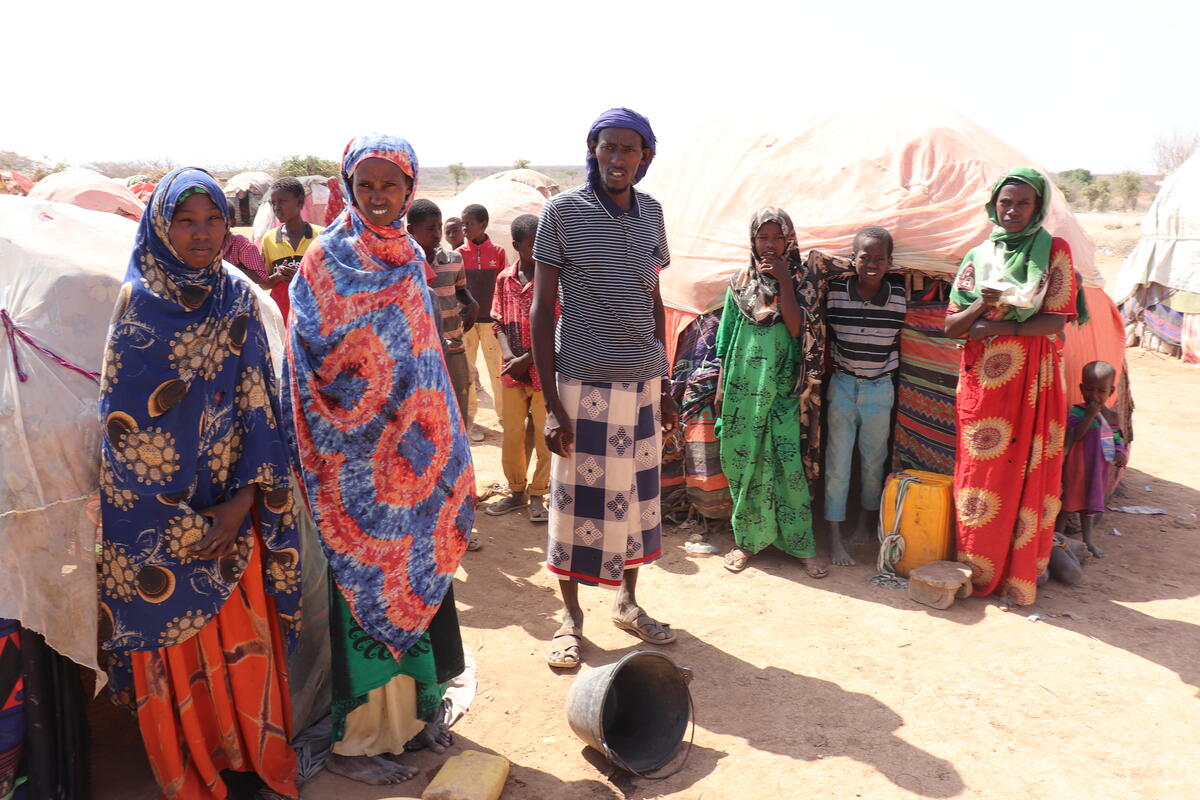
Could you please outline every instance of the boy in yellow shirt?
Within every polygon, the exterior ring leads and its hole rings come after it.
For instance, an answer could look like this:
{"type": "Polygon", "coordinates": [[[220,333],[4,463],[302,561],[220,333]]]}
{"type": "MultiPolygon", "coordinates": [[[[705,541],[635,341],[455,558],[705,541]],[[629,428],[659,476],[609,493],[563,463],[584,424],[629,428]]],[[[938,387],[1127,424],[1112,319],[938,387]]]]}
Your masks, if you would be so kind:
{"type": "Polygon", "coordinates": [[[290,309],[288,287],[306,251],[324,228],[305,222],[301,213],[305,199],[305,190],[297,179],[290,177],[280,177],[273,182],[269,197],[275,216],[282,224],[266,233],[259,244],[269,274],[268,285],[271,294],[287,323],[290,309]]]}

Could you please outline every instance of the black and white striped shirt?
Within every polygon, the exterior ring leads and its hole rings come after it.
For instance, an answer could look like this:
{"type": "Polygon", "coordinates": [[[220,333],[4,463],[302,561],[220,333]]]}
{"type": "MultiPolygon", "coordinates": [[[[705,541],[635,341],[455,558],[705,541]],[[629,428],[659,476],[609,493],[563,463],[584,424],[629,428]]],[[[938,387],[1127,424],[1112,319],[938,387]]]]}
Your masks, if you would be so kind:
{"type": "Polygon", "coordinates": [[[561,311],[555,335],[556,371],[576,380],[612,382],[646,380],[667,375],[668,368],[663,345],[655,336],[654,297],[660,271],[670,260],[661,205],[651,196],[634,188],[634,201],[629,211],[620,210],[602,191],[595,192],[586,184],[553,197],[543,206],[533,250],[535,260],[558,268],[561,311]]]}
{"type": "Polygon", "coordinates": [[[872,378],[879,377],[897,369],[899,361],[898,339],[906,315],[906,301],[903,286],[884,280],[875,296],[866,301],[859,299],[856,288],[857,278],[851,277],[830,281],[826,304],[826,322],[832,338],[832,355],[838,368],[857,377],[872,378]]]}

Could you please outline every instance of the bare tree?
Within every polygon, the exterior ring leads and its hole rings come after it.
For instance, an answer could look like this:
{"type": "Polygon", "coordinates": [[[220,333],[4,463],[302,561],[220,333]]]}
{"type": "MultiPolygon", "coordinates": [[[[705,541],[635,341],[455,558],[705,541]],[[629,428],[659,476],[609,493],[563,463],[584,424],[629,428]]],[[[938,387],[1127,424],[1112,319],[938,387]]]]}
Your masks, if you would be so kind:
{"type": "Polygon", "coordinates": [[[1194,130],[1182,132],[1177,130],[1168,135],[1162,135],[1155,138],[1154,145],[1154,158],[1157,169],[1162,173],[1167,174],[1173,171],[1183,164],[1196,150],[1200,143],[1200,134],[1194,130]]]}

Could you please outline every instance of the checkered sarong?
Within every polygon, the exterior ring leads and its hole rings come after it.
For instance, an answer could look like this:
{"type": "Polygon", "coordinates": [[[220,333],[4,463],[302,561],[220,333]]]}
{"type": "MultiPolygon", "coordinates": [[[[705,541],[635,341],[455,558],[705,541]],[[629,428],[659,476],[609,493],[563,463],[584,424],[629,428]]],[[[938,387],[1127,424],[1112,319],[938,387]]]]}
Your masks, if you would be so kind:
{"type": "Polygon", "coordinates": [[[547,568],[554,574],[588,584],[619,585],[625,568],[651,562],[661,556],[660,471],[662,451],[659,378],[640,382],[584,382],[556,375],[558,392],[574,426],[575,444],[568,457],[552,456],[547,568]]]}

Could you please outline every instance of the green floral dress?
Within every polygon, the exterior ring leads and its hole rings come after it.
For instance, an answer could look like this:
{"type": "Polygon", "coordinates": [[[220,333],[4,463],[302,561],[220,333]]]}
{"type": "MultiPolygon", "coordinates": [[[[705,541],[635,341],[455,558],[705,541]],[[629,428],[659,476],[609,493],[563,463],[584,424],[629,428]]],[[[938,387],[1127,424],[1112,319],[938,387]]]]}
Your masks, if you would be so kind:
{"type": "Polygon", "coordinates": [[[793,338],[782,319],[767,325],[752,324],[740,310],[730,290],[717,334],[717,354],[722,363],[723,415],[717,423],[722,467],[729,481],[733,504],[732,529],[737,546],[754,555],[772,544],[791,556],[803,558],[816,556],[809,487],[805,464],[798,385],[803,385],[806,368],[807,337],[793,338]]]}

